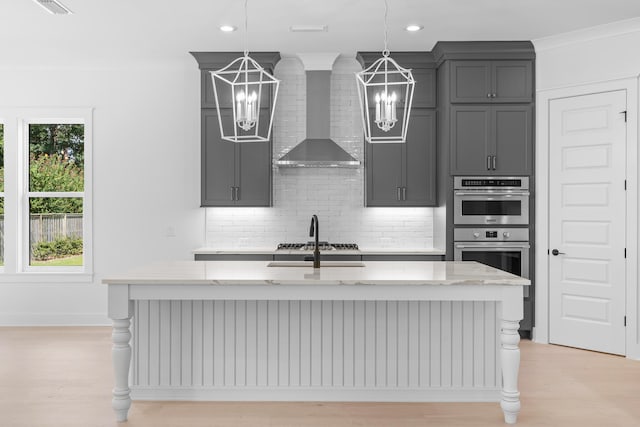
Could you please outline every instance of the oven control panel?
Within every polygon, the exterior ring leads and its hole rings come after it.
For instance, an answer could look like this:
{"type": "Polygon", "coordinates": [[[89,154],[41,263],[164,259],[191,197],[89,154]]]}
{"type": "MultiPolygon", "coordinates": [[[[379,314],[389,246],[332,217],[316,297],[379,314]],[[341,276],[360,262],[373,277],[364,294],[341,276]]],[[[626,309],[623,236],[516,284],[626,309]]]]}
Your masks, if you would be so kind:
{"type": "Polygon", "coordinates": [[[517,190],[529,190],[529,177],[482,177],[456,176],[454,179],[454,189],[459,190],[496,190],[500,191],[517,190]]]}
{"type": "Polygon", "coordinates": [[[454,228],[454,241],[529,241],[529,232],[528,228],[454,228]]]}

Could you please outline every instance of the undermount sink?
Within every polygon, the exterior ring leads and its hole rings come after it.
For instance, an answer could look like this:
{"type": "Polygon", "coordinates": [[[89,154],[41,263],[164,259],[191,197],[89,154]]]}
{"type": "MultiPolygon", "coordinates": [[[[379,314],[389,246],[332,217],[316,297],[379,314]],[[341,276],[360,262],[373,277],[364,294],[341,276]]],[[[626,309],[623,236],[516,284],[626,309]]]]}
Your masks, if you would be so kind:
{"type": "MultiPolygon", "coordinates": [[[[365,267],[365,264],[359,261],[321,261],[320,268],[335,267],[365,267]]],[[[267,264],[268,267],[313,267],[313,261],[274,261],[267,264]]]]}

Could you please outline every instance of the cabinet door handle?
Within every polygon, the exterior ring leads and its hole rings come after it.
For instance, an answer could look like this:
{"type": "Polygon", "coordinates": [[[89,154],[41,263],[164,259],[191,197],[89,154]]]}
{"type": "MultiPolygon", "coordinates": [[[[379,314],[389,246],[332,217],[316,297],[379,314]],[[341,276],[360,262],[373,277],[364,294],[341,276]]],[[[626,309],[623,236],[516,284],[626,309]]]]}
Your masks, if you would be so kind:
{"type": "Polygon", "coordinates": [[[487,170],[491,170],[491,156],[487,156],[487,170]]]}
{"type": "Polygon", "coordinates": [[[400,201],[401,199],[401,187],[397,187],[397,200],[400,201]]]}
{"type": "Polygon", "coordinates": [[[496,157],[498,157],[494,155],[492,158],[492,169],[495,170],[496,170],[496,157]]]}
{"type": "Polygon", "coordinates": [[[493,93],[492,96],[492,98],[496,98],[497,94],[495,93],[493,93]]]}
{"type": "Polygon", "coordinates": [[[234,201],[235,201],[235,187],[232,186],[231,189],[231,200],[234,201]]]}
{"type": "Polygon", "coordinates": [[[406,201],[406,187],[402,187],[402,200],[405,201],[406,201]]]}
{"type": "Polygon", "coordinates": [[[240,198],[239,197],[239,187],[234,187],[235,189],[235,199],[237,202],[240,198]]]}
{"type": "Polygon", "coordinates": [[[487,95],[487,98],[491,98],[492,96],[491,92],[490,94],[489,92],[487,95]]]}

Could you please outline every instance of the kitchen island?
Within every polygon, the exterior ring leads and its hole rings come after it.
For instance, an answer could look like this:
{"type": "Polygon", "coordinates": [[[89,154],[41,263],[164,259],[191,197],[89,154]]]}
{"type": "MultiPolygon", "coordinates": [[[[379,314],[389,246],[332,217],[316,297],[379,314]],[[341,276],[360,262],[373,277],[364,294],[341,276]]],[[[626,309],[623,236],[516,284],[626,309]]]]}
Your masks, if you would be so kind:
{"type": "Polygon", "coordinates": [[[187,261],[153,265],[102,280],[108,285],[109,316],[113,321],[113,357],[115,380],[112,405],[120,422],[126,420],[132,397],[136,399],[169,400],[257,400],[500,401],[506,423],[515,423],[520,407],[517,379],[520,359],[518,326],[522,316],[523,289],[530,281],[475,262],[397,262],[333,263],[316,270],[301,263],[272,263],[261,261],[187,261]]]}

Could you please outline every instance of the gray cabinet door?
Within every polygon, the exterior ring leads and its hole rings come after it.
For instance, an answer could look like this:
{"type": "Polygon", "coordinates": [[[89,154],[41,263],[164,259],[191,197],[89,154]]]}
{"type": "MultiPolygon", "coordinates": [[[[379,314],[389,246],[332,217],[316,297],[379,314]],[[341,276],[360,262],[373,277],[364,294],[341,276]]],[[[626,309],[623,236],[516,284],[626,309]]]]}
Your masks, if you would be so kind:
{"type": "Polygon", "coordinates": [[[466,106],[451,106],[451,175],[475,174],[479,175],[524,174],[532,173],[532,109],[530,105],[468,105],[466,106]]]}
{"type": "Polygon", "coordinates": [[[531,61],[523,60],[504,60],[500,61],[452,61],[451,66],[450,84],[451,98],[451,103],[528,103],[532,101],[533,93],[533,67],[531,61]]]}
{"type": "Polygon", "coordinates": [[[452,103],[486,102],[490,102],[491,98],[491,61],[452,61],[451,66],[450,86],[452,103]]]}
{"type": "Polygon", "coordinates": [[[203,109],[201,119],[202,132],[201,185],[201,206],[233,206],[233,188],[235,184],[235,144],[221,139],[217,111],[213,109],[203,109]]]}
{"type": "Polygon", "coordinates": [[[436,116],[435,111],[426,109],[413,109],[410,120],[406,144],[404,144],[404,189],[402,193],[402,201],[404,206],[436,206],[436,116]]]}
{"type": "Polygon", "coordinates": [[[496,158],[491,170],[496,174],[530,174],[532,170],[532,112],[531,105],[494,105],[492,109],[492,153],[496,158]]]}
{"type": "Polygon", "coordinates": [[[372,207],[379,206],[401,206],[402,186],[403,186],[402,167],[404,151],[403,150],[403,144],[393,143],[377,143],[371,144],[365,142],[366,160],[366,206],[372,207]]]}
{"type": "Polygon", "coordinates": [[[482,175],[491,174],[491,159],[489,158],[493,145],[491,141],[491,130],[492,126],[491,111],[492,106],[484,105],[468,105],[464,106],[451,106],[450,151],[451,162],[450,167],[451,175],[472,174],[478,174],[482,175]]]}
{"type": "Polygon", "coordinates": [[[515,103],[517,102],[528,103],[532,101],[533,93],[533,86],[532,65],[532,61],[492,61],[492,92],[494,95],[491,99],[492,102],[508,102],[515,103]]]}
{"type": "MultiPolygon", "coordinates": [[[[240,143],[236,144],[236,165],[235,184],[238,188],[237,193],[237,199],[235,203],[238,206],[271,206],[272,150],[272,143],[270,142],[240,143]]],[[[269,114],[269,110],[262,109],[260,115],[260,126],[268,127],[269,114]]]]}

